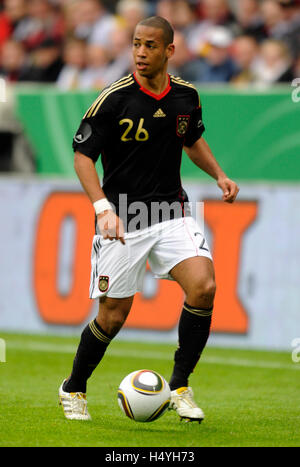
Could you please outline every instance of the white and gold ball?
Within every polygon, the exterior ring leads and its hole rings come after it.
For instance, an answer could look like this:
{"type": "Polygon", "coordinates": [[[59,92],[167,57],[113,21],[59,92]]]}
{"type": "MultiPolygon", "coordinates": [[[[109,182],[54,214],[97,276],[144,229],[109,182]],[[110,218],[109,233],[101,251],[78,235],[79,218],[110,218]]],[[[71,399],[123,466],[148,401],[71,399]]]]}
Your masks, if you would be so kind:
{"type": "Polygon", "coordinates": [[[152,370],[143,369],[132,372],[124,378],[120,384],[118,391],[118,403],[125,415],[134,420],[140,422],[150,422],[156,420],[163,415],[170,403],[170,388],[166,380],[159,374],[152,370]]]}

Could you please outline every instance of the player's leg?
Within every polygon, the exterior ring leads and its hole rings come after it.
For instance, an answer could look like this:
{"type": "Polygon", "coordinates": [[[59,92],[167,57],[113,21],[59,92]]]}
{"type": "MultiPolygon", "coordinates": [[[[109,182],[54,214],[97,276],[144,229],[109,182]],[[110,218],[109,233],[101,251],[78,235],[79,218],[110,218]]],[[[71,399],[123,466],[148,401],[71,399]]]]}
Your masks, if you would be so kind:
{"type": "MultiPolygon", "coordinates": [[[[140,290],[143,279],[148,253],[152,246],[153,240],[147,236],[137,236],[137,238],[127,238],[125,245],[118,241],[105,240],[97,234],[93,239],[92,252],[92,264],[90,288],[90,298],[99,299],[99,311],[97,317],[86,326],[82,333],[80,343],[74,361],[71,375],[63,384],[60,389],[60,399],[64,407],[66,401],[68,412],[72,394],[80,394],[72,404],[75,409],[85,396],[87,381],[102,359],[108,346],[123,325],[130,311],[135,293],[140,290]]],[[[83,419],[79,414],[78,418],[83,419]]]]}
{"type": "Polygon", "coordinates": [[[102,359],[109,344],[122,327],[130,311],[133,300],[133,297],[120,299],[116,298],[102,297],[99,301],[99,311],[97,317],[86,326],[82,333],[79,345],[74,360],[71,375],[64,382],[59,390],[60,400],[67,418],[74,419],[89,419],[90,417],[87,411],[87,406],[85,394],[86,392],[87,381],[102,359]]]}
{"type": "Polygon", "coordinates": [[[115,337],[122,327],[130,311],[133,302],[134,296],[126,298],[112,298],[105,296],[100,298],[99,303],[99,310],[98,314],[96,318],[97,325],[102,328],[104,332],[110,336],[111,338],[115,337]]]}
{"type": "Polygon", "coordinates": [[[203,233],[201,229],[192,217],[186,217],[162,223],[156,243],[152,249],[149,258],[149,264],[154,274],[159,278],[167,278],[177,281],[185,293],[186,299],[179,323],[179,347],[176,353],[174,370],[170,383],[171,389],[187,386],[189,376],[196,364],[206,343],[209,334],[215,290],[214,268],[211,255],[203,233]]]}
{"type": "Polygon", "coordinates": [[[175,361],[172,375],[170,381],[170,386],[172,393],[172,400],[179,415],[185,418],[200,420],[204,418],[203,410],[199,409],[193,400],[193,393],[189,387],[188,378],[193,371],[209,338],[214,297],[216,288],[215,284],[213,263],[209,258],[198,256],[184,260],[172,269],[171,274],[184,290],[186,297],[179,323],[178,336],[179,343],[178,348],[175,353],[175,361]]]}
{"type": "Polygon", "coordinates": [[[175,361],[173,373],[170,382],[171,390],[188,385],[188,377],[192,372],[196,365],[206,344],[210,331],[212,312],[216,286],[215,285],[213,262],[208,258],[199,256],[187,259],[174,267],[171,273],[172,277],[176,280],[183,289],[186,296],[184,305],[179,322],[179,346],[175,354],[175,361]]]}
{"type": "Polygon", "coordinates": [[[68,392],[80,392],[85,393],[88,379],[91,375],[102,359],[109,344],[119,331],[123,325],[130,311],[133,300],[133,297],[121,299],[116,298],[102,297],[99,301],[99,311],[97,317],[86,326],[82,333],[76,355],[74,359],[72,372],[69,378],[64,383],[63,389],[68,392]]]}

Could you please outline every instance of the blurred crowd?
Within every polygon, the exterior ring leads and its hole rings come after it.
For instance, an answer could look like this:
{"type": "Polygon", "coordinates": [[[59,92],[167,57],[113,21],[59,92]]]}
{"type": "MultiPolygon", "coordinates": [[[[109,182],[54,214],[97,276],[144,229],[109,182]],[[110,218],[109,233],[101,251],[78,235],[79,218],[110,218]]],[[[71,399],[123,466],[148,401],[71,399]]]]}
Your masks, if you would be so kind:
{"type": "Polygon", "coordinates": [[[260,85],[267,86],[278,83],[287,83],[300,76],[300,0],[99,0],[0,0],[0,75],[10,82],[24,82],[53,83],[63,90],[102,88],[133,70],[131,54],[131,44],[135,25],[146,16],[157,15],[167,18],[175,29],[176,52],[170,63],[169,72],[191,82],[202,83],[230,83],[236,86],[260,85]]]}

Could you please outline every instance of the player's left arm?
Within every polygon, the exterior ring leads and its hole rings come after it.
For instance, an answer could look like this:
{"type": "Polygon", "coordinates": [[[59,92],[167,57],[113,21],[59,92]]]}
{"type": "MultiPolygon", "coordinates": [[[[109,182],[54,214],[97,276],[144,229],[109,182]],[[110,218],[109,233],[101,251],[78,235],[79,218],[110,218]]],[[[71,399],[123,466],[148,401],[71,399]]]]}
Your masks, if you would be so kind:
{"type": "Polygon", "coordinates": [[[223,193],[223,201],[229,203],[233,203],[238,195],[239,189],[238,185],[227,176],[222,169],[218,163],[211,150],[208,144],[202,136],[190,147],[185,146],[184,148],[188,156],[192,161],[198,167],[209,175],[216,180],[219,187],[223,193]]]}

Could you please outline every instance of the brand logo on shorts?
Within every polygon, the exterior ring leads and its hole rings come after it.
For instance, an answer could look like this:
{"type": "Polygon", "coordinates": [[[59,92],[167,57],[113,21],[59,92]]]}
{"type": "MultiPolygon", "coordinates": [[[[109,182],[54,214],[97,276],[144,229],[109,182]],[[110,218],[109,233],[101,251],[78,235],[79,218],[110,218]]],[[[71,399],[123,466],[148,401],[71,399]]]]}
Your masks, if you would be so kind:
{"type": "Polygon", "coordinates": [[[186,134],[188,127],[190,119],[190,116],[188,115],[179,115],[177,118],[177,126],[176,130],[177,134],[179,137],[183,137],[186,134]]]}
{"type": "Polygon", "coordinates": [[[100,276],[98,285],[100,292],[106,292],[108,290],[109,284],[109,277],[107,276],[100,276]]]}

